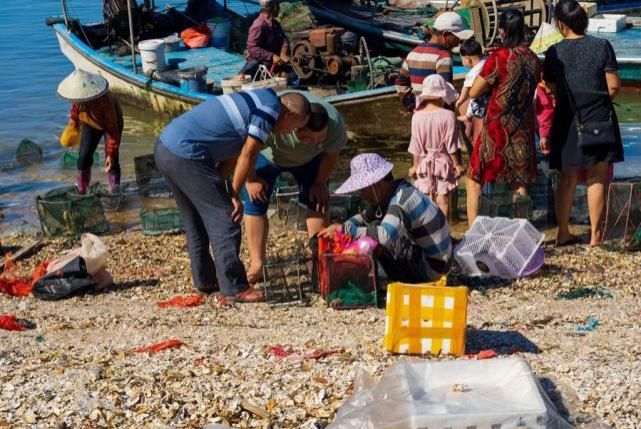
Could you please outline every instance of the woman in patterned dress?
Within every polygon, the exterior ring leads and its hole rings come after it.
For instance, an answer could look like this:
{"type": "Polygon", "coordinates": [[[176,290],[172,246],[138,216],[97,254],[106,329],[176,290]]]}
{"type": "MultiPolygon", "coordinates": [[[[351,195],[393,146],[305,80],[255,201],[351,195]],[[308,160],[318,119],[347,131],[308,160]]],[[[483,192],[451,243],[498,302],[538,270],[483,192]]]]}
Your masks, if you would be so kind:
{"type": "Polygon", "coordinates": [[[478,213],[478,201],[484,183],[507,183],[521,195],[527,195],[527,184],[536,181],[537,168],[535,150],[535,113],[533,100],[537,84],[540,79],[540,65],[537,57],[526,45],[524,18],[521,12],[515,9],[508,9],[501,14],[499,22],[499,34],[502,41],[502,46],[491,51],[488,58],[470,91],[470,97],[476,98],[490,90],[490,97],[481,133],[475,142],[471,156],[466,187],[468,221],[471,226],[478,213]]]}

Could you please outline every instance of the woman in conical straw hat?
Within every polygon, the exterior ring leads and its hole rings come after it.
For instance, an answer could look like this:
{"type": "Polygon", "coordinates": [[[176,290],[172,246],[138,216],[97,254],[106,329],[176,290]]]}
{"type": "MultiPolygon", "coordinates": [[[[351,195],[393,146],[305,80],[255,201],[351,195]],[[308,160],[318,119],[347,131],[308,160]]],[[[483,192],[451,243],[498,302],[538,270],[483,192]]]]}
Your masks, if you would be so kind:
{"type": "Polygon", "coordinates": [[[78,192],[82,194],[86,193],[91,177],[91,169],[93,162],[93,156],[102,137],[105,136],[105,171],[108,175],[110,192],[114,193],[118,190],[120,183],[119,149],[122,132],[124,127],[122,110],[116,99],[108,90],[108,82],[104,77],[81,70],[76,69],[59,84],[57,91],[59,96],[72,103],[70,115],[70,125],[81,129],[81,139],[78,162],[78,192]]]}

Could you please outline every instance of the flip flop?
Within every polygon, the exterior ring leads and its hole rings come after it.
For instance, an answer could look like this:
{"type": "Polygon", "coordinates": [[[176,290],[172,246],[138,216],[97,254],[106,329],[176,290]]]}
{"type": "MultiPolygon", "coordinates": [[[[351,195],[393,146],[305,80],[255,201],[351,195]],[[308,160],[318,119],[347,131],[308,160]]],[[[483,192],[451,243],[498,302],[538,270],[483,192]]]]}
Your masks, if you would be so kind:
{"type": "Polygon", "coordinates": [[[248,287],[248,288],[237,294],[233,298],[235,302],[240,303],[256,303],[266,301],[262,291],[248,287]]]}
{"type": "Polygon", "coordinates": [[[555,247],[564,247],[571,246],[583,243],[581,239],[577,236],[573,236],[573,237],[565,241],[560,243],[557,241],[555,245],[555,247]]]}

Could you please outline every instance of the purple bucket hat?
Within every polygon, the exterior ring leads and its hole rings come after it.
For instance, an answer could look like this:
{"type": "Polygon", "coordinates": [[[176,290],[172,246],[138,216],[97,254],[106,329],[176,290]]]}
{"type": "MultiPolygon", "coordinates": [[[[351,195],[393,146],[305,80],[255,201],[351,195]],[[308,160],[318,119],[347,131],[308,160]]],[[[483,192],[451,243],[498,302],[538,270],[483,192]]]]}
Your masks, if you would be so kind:
{"type": "Polygon", "coordinates": [[[349,178],[334,192],[337,194],[347,194],[352,193],[372,185],[386,177],[393,170],[393,164],[387,161],[377,154],[373,153],[364,153],[353,158],[350,164],[351,173],[349,178]]]}

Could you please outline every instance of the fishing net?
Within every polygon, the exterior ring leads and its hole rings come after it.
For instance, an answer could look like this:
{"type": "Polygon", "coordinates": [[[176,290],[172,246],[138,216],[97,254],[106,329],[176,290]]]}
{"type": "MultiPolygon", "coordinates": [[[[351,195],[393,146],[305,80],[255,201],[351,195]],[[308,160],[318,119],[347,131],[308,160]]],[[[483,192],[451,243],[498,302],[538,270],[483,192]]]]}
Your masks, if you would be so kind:
{"type": "Polygon", "coordinates": [[[499,192],[487,195],[488,194],[480,195],[479,202],[479,207],[478,211],[480,216],[496,217],[531,219],[532,199],[528,196],[521,196],[511,192],[499,192]]]}
{"type": "Polygon", "coordinates": [[[142,231],[144,235],[155,235],[177,233],[183,231],[183,222],[180,214],[178,210],[174,208],[165,208],[161,209],[151,209],[142,211],[140,215],[142,226],[142,231]]]}
{"type": "Polygon", "coordinates": [[[34,142],[28,139],[23,139],[19,144],[16,153],[16,162],[19,164],[30,164],[42,161],[42,148],[34,142]]]}
{"type": "Polygon", "coordinates": [[[40,220],[42,233],[46,236],[53,237],[68,235],[73,236],[78,236],[85,232],[89,232],[98,235],[107,233],[109,229],[109,224],[106,218],[99,196],[91,193],[84,195],[78,195],[76,187],[63,187],[48,192],[43,197],[37,196],[36,205],[40,220]]]}
{"type": "Polygon", "coordinates": [[[377,303],[376,270],[376,264],[370,256],[340,255],[328,254],[321,254],[321,262],[319,266],[320,289],[329,306],[336,309],[375,307],[377,303]]]}
{"type": "Polygon", "coordinates": [[[641,250],[641,182],[626,182],[616,183],[610,183],[609,189],[603,241],[609,248],[627,251],[630,250],[641,250]]]}
{"type": "Polygon", "coordinates": [[[311,12],[308,6],[300,2],[284,2],[280,4],[280,11],[279,18],[282,28],[292,41],[292,35],[297,32],[311,29],[316,27],[317,23],[314,16],[311,12]]]}
{"type": "Polygon", "coordinates": [[[147,155],[139,156],[134,158],[134,167],[137,187],[140,194],[148,197],[163,196],[170,196],[170,190],[167,184],[159,170],[156,164],[153,154],[149,154],[147,155]]]}

